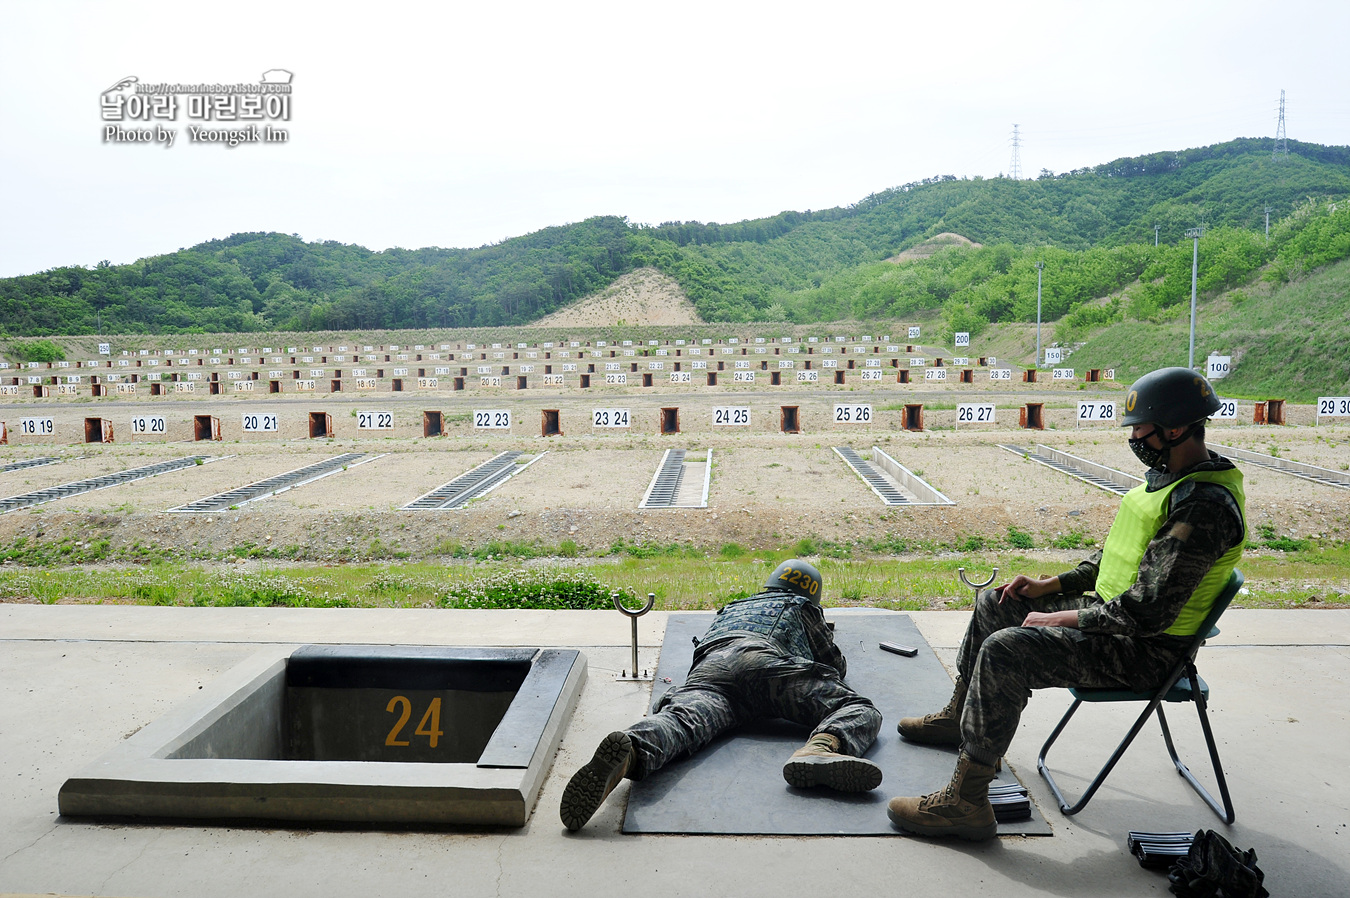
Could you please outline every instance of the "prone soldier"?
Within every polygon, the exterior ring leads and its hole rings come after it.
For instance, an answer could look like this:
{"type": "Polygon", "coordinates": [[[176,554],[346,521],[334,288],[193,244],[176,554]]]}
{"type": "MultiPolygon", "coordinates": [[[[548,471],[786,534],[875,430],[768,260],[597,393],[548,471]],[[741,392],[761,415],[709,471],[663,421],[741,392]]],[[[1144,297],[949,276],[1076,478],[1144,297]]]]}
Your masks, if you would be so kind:
{"type": "Polygon", "coordinates": [[[876,740],[882,717],[871,702],[845,684],[846,662],[819,607],[824,584],[817,568],[794,558],[777,566],[758,594],[725,604],[696,646],[687,680],[661,697],[655,712],[627,729],[606,735],[590,760],[568,781],[560,805],[560,818],[568,830],[581,829],[623,778],[639,780],[678,758],[695,753],[723,732],[755,719],[782,718],[814,728],[804,747],[796,751],[782,768],[785,781],[797,788],[823,786],[845,792],[869,791],[881,785],[882,770],[862,756],[876,740]]]}

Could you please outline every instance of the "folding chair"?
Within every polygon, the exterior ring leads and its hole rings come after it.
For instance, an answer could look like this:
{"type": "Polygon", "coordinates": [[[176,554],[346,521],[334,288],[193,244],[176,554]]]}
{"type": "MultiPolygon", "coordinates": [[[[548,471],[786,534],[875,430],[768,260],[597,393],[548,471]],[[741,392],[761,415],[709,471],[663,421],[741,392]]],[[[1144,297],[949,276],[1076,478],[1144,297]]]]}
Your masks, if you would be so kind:
{"type": "Polygon", "coordinates": [[[1221,820],[1229,824],[1235,821],[1235,813],[1207,715],[1208,685],[1199,677],[1195,664],[1196,655],[1206,639],[1219,634],[1215,624],[1243,584],[1243,575],[1235,569],[1197,632],[1193,643],[1158,689],[1149,693],[1105,688],[1070,688],[1074,701],[1040,750],[1037,767],[1049,785],[1064,815],[1074,815],[1084,808],[1122,756],[1149,717],[1156,712],[1167,748],[1176,769],[1221,820]],[[1119,702],[1142,701],[1148,704],[1110,758],[1077,802],[1071,806],[1055,781],[1046,763],[1047,753],[1083,702],[1119,702]],[[1222,800],[1222,806],[1198,781],[1178,756],[1162,707],[1162,702],[1193,702],[1196,706],[1222,800]]]}

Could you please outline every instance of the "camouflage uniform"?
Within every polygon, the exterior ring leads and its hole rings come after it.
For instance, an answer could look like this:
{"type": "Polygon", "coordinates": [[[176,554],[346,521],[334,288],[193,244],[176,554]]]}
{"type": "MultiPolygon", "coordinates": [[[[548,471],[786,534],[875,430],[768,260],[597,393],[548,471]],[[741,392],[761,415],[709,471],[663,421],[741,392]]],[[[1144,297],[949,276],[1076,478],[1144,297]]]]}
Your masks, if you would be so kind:
{"type": "MultiPolygon", "coordinates": [[[[989,589],[980,595],[957,657],[958,676],[969,686],[961,718],[962,749],[976,761],[991,765],[1007,751],[1032,689],[1070,686],[1120,688],[1143,691],[1156,687],[1194,639],[1164,633],[1180,613],[1206,572],[1223,554],[1243,541],[1245,532],[1241,509],[1228,490],[1213,484],[1190,482],[1179,485],[1173,494],[1167,519],[1146,549],[1135,584],[1108,603],[1089,592],[1096,583],[1101,551],[1095,552],[1072,571],[1060,575],[1061,594],[999,602],[999,589],[989,589]],[[1022,627],[1028,611],[1052,612],[1079,608],[1079,627],[1022,627]]],[[[1210,460],[1175,475],[1154,469],[1147,474],[1147,489],[1154,492],[1195,471],[1232,469],[1232,463],[1212,452],[1210,460]]]]}
{"type": "Polygon", "coordinates": [[[695,753],[725,731],[743,723],[762,718],[783,718],[814,728],[811,734],[828,733],[840,739],[840,752],[860,758],[873,743],[881,726],[881,715],[870,702],[842,682],[847,666],[818,605],[789,592],[771,591],[730,603],[722,608],[712,626],[696,644],[691,671],[683,684],[662,696],[655,713],[627,729],[636,757],[627,777],[638,781],[676,758],[695,753]]]}

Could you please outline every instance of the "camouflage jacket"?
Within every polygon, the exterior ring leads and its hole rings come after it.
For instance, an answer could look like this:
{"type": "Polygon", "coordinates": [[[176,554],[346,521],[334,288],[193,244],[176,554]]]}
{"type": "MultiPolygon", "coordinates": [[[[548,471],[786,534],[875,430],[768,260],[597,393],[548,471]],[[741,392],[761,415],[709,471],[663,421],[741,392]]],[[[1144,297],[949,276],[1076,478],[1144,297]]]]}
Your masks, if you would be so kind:
{"type": "Polygon", "coordinates": [[[821,607],[808,600],[785,591],[771,590],[729,603],[720,609],[713,623],[701,639],[696,640],[695,664],[711,650],[732,640],[749,636],[762,638],[775,643],[787,654],[834,668],[842,679],[846,674],[846,659],[834,642],[830,625],[826,622],[821,607]]]}
{"type": "MultiPolygon", "coordinates": [[[[1079,627],[1082,631],[1134,636],[1156,636],[1171,626],[1206,573],[1222,555],[1242,542],[1246,533],[1241,510],[1229,491],[1213,483],[1189,483],[1180,485],[1170,497],[1169,517],[1146,548],[1136,583],[1114,600],[1082,609],[1079,613],[1079,627]]],[[[1086,593],[1094,588],[1101,558],[1099,549],[1072,570],[1060,575],[1061,590],[1066,594],[1086,593]]],[[[1151,468],[1147,475],[1147,489],[1154,492],[1195,471],[1231,469],[1233,463],[1211,451],[1209,461],[1175,474],[1151,468]]]]}

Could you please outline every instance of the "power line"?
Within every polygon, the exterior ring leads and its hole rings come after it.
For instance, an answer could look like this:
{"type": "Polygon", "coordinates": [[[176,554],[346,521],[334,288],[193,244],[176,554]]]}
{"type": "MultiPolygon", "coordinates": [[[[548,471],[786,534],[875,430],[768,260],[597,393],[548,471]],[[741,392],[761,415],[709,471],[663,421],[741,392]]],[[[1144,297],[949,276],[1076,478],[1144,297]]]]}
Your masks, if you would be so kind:
{"type": "Polygon", "coordinates": [[[1010,177],[1014,180],[1021,180],[1020,140],[1019,125],[1014,123],[1014,128],[1012,140],[1012,153],[1010,167],[1010,177]]]}
{"type": "Polygon", "coordinates": [[[1272,157],[1273,160],[1288,156],[1285,120],[1285,92],[1282,88],[1280,95],[1278,121],[1272,157]]]}

